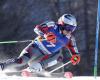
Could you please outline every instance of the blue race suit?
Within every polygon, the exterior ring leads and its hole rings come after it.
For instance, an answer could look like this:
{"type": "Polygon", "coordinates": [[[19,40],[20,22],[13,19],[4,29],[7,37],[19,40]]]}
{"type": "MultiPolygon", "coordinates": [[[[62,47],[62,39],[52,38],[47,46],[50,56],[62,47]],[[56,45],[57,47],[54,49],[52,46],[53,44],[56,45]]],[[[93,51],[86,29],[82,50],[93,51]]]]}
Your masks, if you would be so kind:
{"type": "Polygon", "coordinates": [[[24,49],[23,50],[20,55],[17,59],[13,59],[11,62],[11,60],[5,63],[7,64],[4,65],[4,69],[9,66],[13,64],[14,65],[19,66],[17,65],[27,64],[28,62],[31,63],[34,61],[36,61],[40,63],[41,63],[41,65],[45,68],[49,66],[51,66],[57,64],[58,60],[58,59],[60,56],[60,50],[64,47],[70,48],[69,49],[72,53],[73,54],[79,53],[78,52],[75,42],[74,38],[71,36],[66,36],[62,34],[61,35],[60,26],[58,26],[55,22],[51,21],[47,21],[49,22],[45,22],[35,27],[34,30],[35,33],[38,34],[38,37],[35,38],[33,42],[32,42],[24,49]],[[44,34],[49,33],[47,32],[51,32],[55,34],[56,36],[56,43],[51,43],[49,42],[45,39],[44,34]],[[54,63],[52,64],[49,63],[52,61],[54,61],[54,63]],[[32,59],[34,60],[31,60],[32,59]]]}

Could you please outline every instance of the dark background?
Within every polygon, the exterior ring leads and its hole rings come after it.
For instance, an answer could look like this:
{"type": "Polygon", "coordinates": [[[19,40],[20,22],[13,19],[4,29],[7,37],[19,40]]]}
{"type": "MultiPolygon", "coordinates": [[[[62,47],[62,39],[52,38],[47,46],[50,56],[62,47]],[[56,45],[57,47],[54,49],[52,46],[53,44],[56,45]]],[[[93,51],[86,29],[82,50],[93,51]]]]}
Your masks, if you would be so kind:
{"type": "MultiPolygon", "coordinates": [[[[76,75],[84,75],[88,76],[89,75],[93,75],[94,56],[95,52],[95,39],[96,33],[95,35],[96,23],[97,5],[97,0],[0,0],[0,41],[4,41],[21,40],[35,39],[36,35],[33,30],[35,25],[39,24],[47,20],[52,20],[57,21],[57,20],[61,15],[65,13],[69,13],[73,14],[77,18],[78,24],[77,30],[75,32],[76,41],[81,55],[81,60],[80,64],[71,68],[73,72],[76,75]]],[[[0,59],[1,61],[6,60],[10,58],[18,57],[18,56],[24,47],[25,47],[30,43],[18,43],[16,44],[0,44],[0,59]]],[[[100,66],[100,61],[99,59],[98,66],[98,75],[100,75],[100,70],[99,72],[100,66]]],[[[98,54],[98,59],[100,56],[100,55],[99,56],[98,54]]],[[[100,40],[99,38],[99,42],[100,44],[100,40]]],[[[99,55],[100,53],[100,51],[99,50],[99,55]]]]}

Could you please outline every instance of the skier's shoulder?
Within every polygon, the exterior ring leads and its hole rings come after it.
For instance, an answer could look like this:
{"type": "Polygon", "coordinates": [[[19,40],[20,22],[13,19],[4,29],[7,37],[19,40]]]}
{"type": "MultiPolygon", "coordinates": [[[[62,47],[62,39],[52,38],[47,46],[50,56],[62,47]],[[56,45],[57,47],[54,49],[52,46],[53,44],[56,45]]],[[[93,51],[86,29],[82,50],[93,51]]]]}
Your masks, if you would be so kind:
{"type": "Polygon", "coordinates": [[[52,20],[48,21],[44,21],[44,22],[40,24],[40,26],[45,27],[45,26],[50,27],[52,27],[56,25],[57,24],[53,21],[52,20]]]}

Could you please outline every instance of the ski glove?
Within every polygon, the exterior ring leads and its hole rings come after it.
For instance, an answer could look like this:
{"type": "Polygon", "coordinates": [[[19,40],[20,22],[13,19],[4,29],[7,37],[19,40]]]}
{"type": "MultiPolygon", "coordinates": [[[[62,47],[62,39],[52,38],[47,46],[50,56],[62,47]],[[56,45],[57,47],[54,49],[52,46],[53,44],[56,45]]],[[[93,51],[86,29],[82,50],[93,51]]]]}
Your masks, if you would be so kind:
{"type": "Polygon", "coordinates": [[[78,64],[80,61],[80,56],[76,54],[74,55],[72,55],[71,59],[71,63],[74,65],[78,64]]]}
{"type": "Polygon", "coordinates": [[[48,42],[52,43],[56,43],[56,35],[54,33],[50,32],[48,32],[48,33],[44,35],[44,36],[48,42]]]}

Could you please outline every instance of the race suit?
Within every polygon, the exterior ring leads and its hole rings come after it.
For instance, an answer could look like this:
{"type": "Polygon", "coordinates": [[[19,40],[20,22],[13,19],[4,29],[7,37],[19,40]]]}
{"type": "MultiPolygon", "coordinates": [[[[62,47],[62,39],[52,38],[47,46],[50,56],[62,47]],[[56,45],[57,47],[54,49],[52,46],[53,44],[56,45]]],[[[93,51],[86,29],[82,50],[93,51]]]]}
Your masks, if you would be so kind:
{"type": "Polygon", "coordinates": [[[72,55],[74,54],[78,54],[79,53],[77,49],[75,40],[73,36],[72,35],[68,36],[66,36],[61,33],[60,26],[56,23],[52,21],[48,21],[43,23],[39,25],[38,25],[34,28],[34,32],[38,35],[25,49],[24,48],[20,55],[17,59],[13,59],[7,62],[4,65],[3,69],[5,69],[10,66],[13,65],[13,66],[17,66],[24,65],[29,63],[30,64],[34,62],[39,62],[42,66],[42,68],[45,68],[50,67],[57,64],[59,61],[60,56],[61,58],[60,50],[65,47],[66,49],[67,47],[68,51],[69,49],[72,55]],[[56,36],[56,43],[51,43],[46,40],[44,36],[46,33],[50,32],[51,32],[55,34],[56,36]]]}

